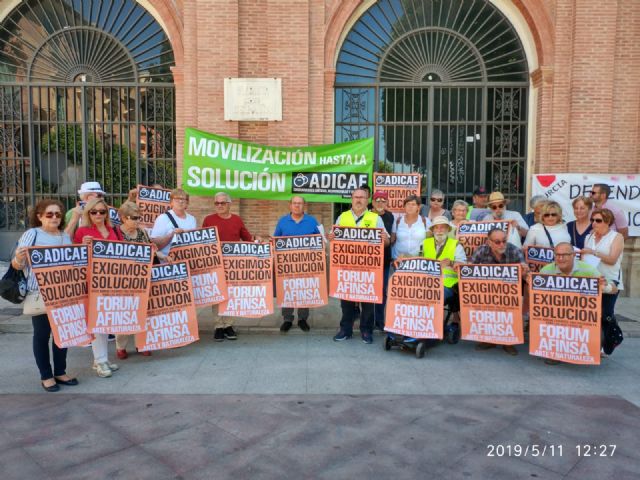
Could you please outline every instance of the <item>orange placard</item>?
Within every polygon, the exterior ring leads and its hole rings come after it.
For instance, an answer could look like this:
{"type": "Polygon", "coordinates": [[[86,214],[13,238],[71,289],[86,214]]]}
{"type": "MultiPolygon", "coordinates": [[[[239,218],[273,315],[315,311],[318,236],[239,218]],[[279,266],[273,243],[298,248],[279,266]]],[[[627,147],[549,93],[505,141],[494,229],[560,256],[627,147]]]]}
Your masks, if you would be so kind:
{"type": "Polygon", "coordinates": [[[197,314],[193,299],[192,287],[187,262],[182,262],[152,266],[151,284],[145,331],[137,334],[135,338],[137,351],[148,351],[180,347],[199,340],[197,314]]]}
{"type": "Polygon", "coordinates": [[[87,329],[87,303],[88,299],[87,286],[88,247],[84,245],[67,245],[51,247],[33,247],[29,249],[28,258],[33,272],[38,283],[40,292],[45,305],[55,344],[60,348],[88,345],[93,339],[93,335],[87,329]]]}
{"type": "Polygon", "coordinates": [[[398,213],[404,212],[403,202],[408,196],[413,195],[420,197],[420,181],[421,175],[417,173],[374,173],[374,193],[378,191],[384,191],[388,192],[387,210],[398,213]]]}
{"type": "Polygon", "coordinates": [[[463,247],[467,258],[469,259],[476,249],[486,243],[488,232],[495,228],[498,228],[506,232],[508,239],[510,226],[509,221],[483,221],[481,222],[461,222],[457,230],[456,235],[459,242],[463,247]]]}
{"type": "Polygon", "coordinates": [[[600,365],[601,335],[601,293],[598,277],[576,277],[535,273],[530,276],[529,289],[531,310],[530,317],[529,354],[575,364],[600,365]]]}
{"type": "Polygon", "coordinates": [[[330,274],[329,295],[336,298],[355,302],[382,303],[383,297],[383,250],[382,229],[374,228],[342,227],[333,226],[334,239],[330,246],[330,274]]]}
{"type": "Polygon", "coordinates": [[[273,293],[273,263],[272,248],[270,243],[232,242],[222,242],[222,255],[227,286],[227,300],[219,304],[219,316],[234,316],[256,318],[271,314],[274,310],[273,293]]]}
{"type": "Polygon", "coordinates": [[[157,217],[169,210],[170,194],[170,190],[155,188],[143,185],[138,185],[138,193],[136,202],[141,214],[140,226],[146,228],[152,228],[157,217]]]}
{"type": "Polygon", "coordinates": [[[537,246],[530,246],[532,245],[524,247],[525,257],[531,273],[535,273],[540,271],[542,267],[554,261],[554,249],[549,247],[537,246]]]}
{"type": "Polygon", "coordinates": [[[396,268],[389,281],[385,320],[385,330],[394,333],[413,338],[426,339],[443,339],[443,324],[444,292],[442,283],[440,262],[418,257],[414,258],[403,258],[396,263],[396,268]]]}
{"type": "Polygon", "coordinates": [[[505,264],[503,265],[462,265],[459,270],[459,283],[461,330],[461,339],[496,344],[511,345],[524,343],[522,315],[522,293],[520,264],[505,264]]]}
{"type": "Polygon", "coordinates": [[[323,240],[321,235],[305,235],[300,236],[274,237],[275,272],[276,284],[276,302],[279,307],[298,308],[313,308],[328,305],[326,273],[326,254],[323,240]]]}
{"type": "Polygon", "coordinates": [[[89,297],[88,320],[89,332],[104,334],[131,334],[144,331],[147,309],[153,251],[152,245],[132,242],[122,242],[93,239],[89,249],[89,297]]]}
{"type": "Polygon", "coordinates": [[[193,288],[194,302],[197,307],[202,307],[219,303],[226,299],[226,282],[221,253],[221,245],[216,227],[209,227],[187,231],[174,235],[170,250],[170,254],[174,261],[184,261],[188,262],[193,288]]]}

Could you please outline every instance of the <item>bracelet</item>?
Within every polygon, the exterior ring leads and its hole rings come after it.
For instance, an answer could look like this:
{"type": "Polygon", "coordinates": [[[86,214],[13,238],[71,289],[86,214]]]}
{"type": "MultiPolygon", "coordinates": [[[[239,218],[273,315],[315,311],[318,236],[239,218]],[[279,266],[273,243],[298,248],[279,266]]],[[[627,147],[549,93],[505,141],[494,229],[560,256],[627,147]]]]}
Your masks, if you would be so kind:
{"type": "Polygon", "coordinates": [[[23,263],[19,262],[14,256],[13,261],[14,263],[22,269],[23,268],[26,266],[26,262],[23,263]]]}

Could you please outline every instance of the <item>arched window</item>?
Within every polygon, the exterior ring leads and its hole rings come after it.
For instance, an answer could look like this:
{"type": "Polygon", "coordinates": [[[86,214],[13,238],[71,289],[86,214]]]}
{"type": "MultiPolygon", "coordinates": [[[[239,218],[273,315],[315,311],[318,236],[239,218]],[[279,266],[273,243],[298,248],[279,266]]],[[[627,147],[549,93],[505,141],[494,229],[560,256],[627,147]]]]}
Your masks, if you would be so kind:
{"type": "Polygon", "coordinates": [[[44,197],[58,198],[69,207],[75,206],[79,184],[87,180],[98,180],[110,195],[106,198],[113,204],[119,204],[137,183],[160,183],[167,186],[175,186],[175,97],[171,68],[174,58],[169,39],[154,17],[134,0],[97,1],[75,0],[24,0],[0,24],[0,230],[22,230],[25,226],[27,206],[44,197]]]}
{"type": "Polygon", "coordinates": [[[439,188],[447,193],[449,202],[458,198],[469,199],[475,186],[484,185],[490,189],[499,190],[516,201],[513,205],[521,207],[526,184],[528,69],[525,54],[514,28],[503,14],[488,0],[382,0],[372,5],[355,23],[344,40],[337,61],[335,93],[335,141],[345,141],[367,137],[376,138],[376,170],[396,172],[412,171],[423,173],[423,189],[439,188]]]}

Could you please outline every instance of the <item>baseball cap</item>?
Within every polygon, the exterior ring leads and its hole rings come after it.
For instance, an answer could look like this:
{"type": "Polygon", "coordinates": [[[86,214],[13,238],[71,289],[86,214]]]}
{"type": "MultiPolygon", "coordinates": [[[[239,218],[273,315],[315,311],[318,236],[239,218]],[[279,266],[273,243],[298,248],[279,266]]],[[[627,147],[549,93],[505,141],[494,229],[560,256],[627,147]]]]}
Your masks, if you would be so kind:
{"type": "Polygon", "coordinates": [[[476,187],[473,192],[473,195],[488,195],[489,193],[485,187],[479,186],[481,187],[476,187]]]}
{"type": "Polygon", "coordinates": [[[388,192],[384,191],[376,191],[373,195],[373,200],[375,200],[379,198],[388,199],[388,192]]]}

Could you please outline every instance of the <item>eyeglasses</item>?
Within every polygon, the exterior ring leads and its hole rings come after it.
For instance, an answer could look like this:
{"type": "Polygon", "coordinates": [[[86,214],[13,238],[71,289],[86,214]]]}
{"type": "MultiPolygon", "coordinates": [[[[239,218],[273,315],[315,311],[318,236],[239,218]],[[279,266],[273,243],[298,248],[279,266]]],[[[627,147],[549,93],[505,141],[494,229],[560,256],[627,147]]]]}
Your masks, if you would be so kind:
{"type": "Polygon", "coordinates": [[[438,198],[432,197],[431,196],[430,201],[434,202],[438,202],[439,203],[444,201],[444,199],[442,198],[438,198]]]}
{"type": "Polygon", "coordinates": [[[543,214],[544,219],[545,218],[550,217],[556,217],[559,215],[556,213],[547,213],[543,214]]]}
{"type": "Polygon", "coordinates": [[[591,218],[590,221],[592,223],[603,223],[604,220],[601,218],[591,218]]]}
{"type": "Polygon", "coordinates": [[[53,218],[53,217],[57,218],[61,218],[62,216],[61,212],[47,212],[43,215],[47,218],[53,218]]]}
{"type": "Polygon", "coordinates": [[[489,205],[489,208],[493,210],[505,208],[505,204],[501,203],[502,204],[493,204],[489,205]]]}
{"type": "Polygon", "coordinates": [[[219,202],[217,201],[213,203],[215,204],[213,205],[218,206],[223,206],[227,204],[228,203],[230,202],[219,202]]]}
{"type": "Polygon", "coordinates": [[[139,221],[141,218],[141,216],[129,216],[128,218],[134,221],[139,221]]]}
{"type": "Polygon", "coordinates": [[[175,197],[170,200],[173,200],[183,202],[189,202],[189,199],[182,197],[175,197]]]}
{"type": "Polygon", "coordinates": [[[106,215],[107,211],[108,210],[90,210],[90,215],[106,215]]]}
{"type": "Polygon", "coordinates": [[[575,252],[571,252],[573,253],[559,253],[555,254],[555,257],[558,258],[563,258],[570,257],[575,255],[575,252]]]}
{"type": "Polygon", "coordinates": [[[502,244],[506,244],[507,242],[507,240],[505,239],[499,240],[495,240],[489,239],[491,242],[498,245],[502,244]]]}
{"type": "Polygon", "coordinates": [[[382,198],[378,198],[374,201],[378,202],[382,202],[386,203],[387,201],[387,199],[382,198]]]}

